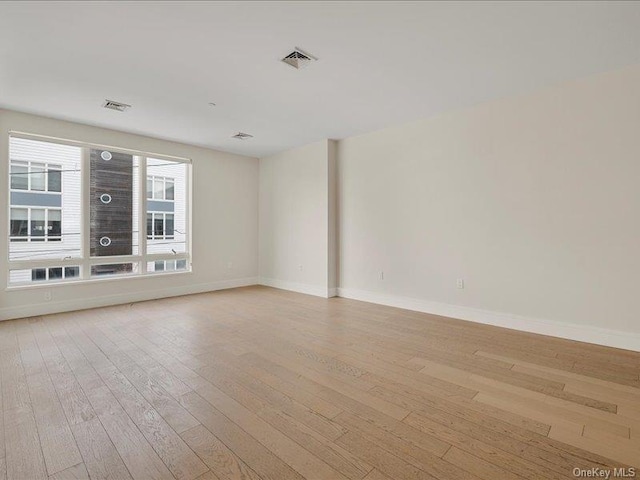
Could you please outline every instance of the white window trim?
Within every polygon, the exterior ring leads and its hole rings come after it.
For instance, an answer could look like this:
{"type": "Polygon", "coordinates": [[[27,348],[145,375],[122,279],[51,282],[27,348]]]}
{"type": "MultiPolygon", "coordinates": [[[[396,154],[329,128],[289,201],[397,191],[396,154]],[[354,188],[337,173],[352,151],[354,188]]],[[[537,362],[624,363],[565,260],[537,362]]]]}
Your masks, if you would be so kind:
{"type": "Polygon", "coordinates": [[[39,243],[55,242],[57,244],[63,244],[62,223],[62,207],[50,207],[27,205],[9,205],[9,243],[28,243],[32,242],[39,243]],[[27,209],[27,236],[11,236],[11,209],[27,209]],[[45,232],[43,236],[31,235],[31,213],[33,209],[41,210],[45,210],[45,217],[44,222],[45,228],[45,232]],[[61,235],[48,235],[49,211],[60,211],[61,235]]]}
{"type": "MultiPolygon", "coordinates": [[[[147,233],[146,237],[148,242],[152,242],[156,240],[171,240],[175,238],[175,213],[171,212],[147,211],[146,214],[152,214],[152,225],[151,234],[147,233]],[[156,235],[154,227],[155,227],[155,221],[156,215],[163,215],[163,232],[166,232],[166,215],[173,215],[174,219],[174,235],[167,235],[166,233],[162,235],[156,235]]],[[[147,220],[145,216],[145,228],[147,220]]]]}
{"type": "Polygon", "coordinates": [[[31,161],[15,160],[11,159],[9,167],[9,186],[11,192],[47,193],[60,195],[64,192],[63,177],[63,169],[61,164],[46,162],[31,161]],[[11,187],[11,167],[14,166],[27,166],[27,189],[19,189],[11,187]],[[35,190],[31,188],[32,170],[32,165],[44,166],[45,182],[45,190],[35,190]],[[60,191],[49,191],[49,171],[51,170],[61,172],[61,186],[60,191]]]}
{"type": "MultiPolygon", "coordinates": [[[[188,274],[192,273],[192,263],[191,259],[192,245],[191,225],[192,221],[192,162],[189,158],[158,154],[114,146],[103,145],[22,132],[10,131],[9,137],[21,138],[38,141],[81,147],[81,235],[82,241],[80,257],[55,258],[38,260],[16,261],[9,258],[10,241],[7,242],[6,256],[7,266],[6,274],[7,282],[6,290],[45,288],[55,285],[67,285],[71,283],[82,283],[101,282],[128,279],[138,279],[154,276],[188,274]],[[140,194],[137,231],[138,235],[139,254],[134,255],[102,257],[90,257],[90,165],[89,152],[91,148],[123,153],[139,157],[138,180],[140,194]],[[147,254],[146,218],[147,208],[147,199],[147,158],[186,164],[185,187],[185,252],[176,254],[164,253],[147,254]],[[64,282],[53,281],[35,282],[28,284],[9,284],[9,270],[56,267],[80,266],[80,275],[72,280],[64,282]],[[116,263],[138,263],[138,273],[100,277],[91,277],[91,266],[116,263]],[[147,273],[147,262],[153,262],[157,260],[187,260],[187,270],[154,273],[147,273]]],[[[11,187],[11,176],[7,174],[7,240],[10,232],[11,187]]],[[[31,208],[17,205],[12,208],[31,208]]],[[[50,207],[32,207],[36,208],[52,208],[50,207]]],[[[45,183],[48,189],[48,178],[45,183]]],[[[28,191],[16,189],[22,192],[28,191]]]]}
{"type": "MultiPolygon", "coordinates": [[[[147,175],[147,181],[152,180],[151,197],[147,197],[148,200],[157,201],[175,202],[175,177],[170,177],[154,175],[147,175]],[[166,186],[168,182],[174,184],[174,199],[166,199],[166,186]],[[156,181],[162,181],[163,188],[162,189],[162,198],[156,197],[156,188],[155,190],[156,181]]],[[[147,188],[147,196],[149,192],[147,188]]]]}

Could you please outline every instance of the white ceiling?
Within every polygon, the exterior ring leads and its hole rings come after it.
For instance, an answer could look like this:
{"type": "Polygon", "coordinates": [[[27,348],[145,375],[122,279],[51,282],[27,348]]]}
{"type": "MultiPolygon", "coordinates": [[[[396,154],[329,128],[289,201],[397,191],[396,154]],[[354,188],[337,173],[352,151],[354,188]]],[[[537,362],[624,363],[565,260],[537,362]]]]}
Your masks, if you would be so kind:
{"type": "Polygon", "coordinates": [[[0,2],[0,103],[2,107],[164,138],[254,156],[262,156],[325,138],[342,138],[597,72],[640,62],[640,2],[339,2],[88,2],[0,2]],[[297,45],[320,59],[301,72],[278,61],[297,45]],[[126,114],[100,108],[106,98],[134,105],[126,114]],[[256,136],[244,141],[229,138],[240,130],[256,136]]]}

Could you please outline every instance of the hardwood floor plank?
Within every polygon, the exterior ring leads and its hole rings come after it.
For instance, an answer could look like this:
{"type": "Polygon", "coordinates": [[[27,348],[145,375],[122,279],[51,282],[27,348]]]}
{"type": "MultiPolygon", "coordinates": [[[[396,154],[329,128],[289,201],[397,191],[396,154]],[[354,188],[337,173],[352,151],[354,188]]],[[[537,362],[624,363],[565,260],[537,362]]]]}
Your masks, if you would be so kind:
{"type": "Polygon", "coordinates": [[[207,465],[219,480],[232,480],[236,479],[249,480],[260,480],[260,477],[239,458],[223,443],[210,432],[203,425],[199,425],[187,431],[182,433],[182,437],[190,447],[207,465]]]}
{"type": "Polygon", "coordinates": [[[25,323],[18,333],[22,362],[25,370],[28,387],[41,446],[49,476],[64,470],[83,462],[70,427],[59,400],[56,391],[46,368],[34,336],[29,324],[25,323]]]}
{"type": "Polygon", "coordinates": [[[79,464],[57,473],[49,477],[49,480],[89,480],[90,478],[84,463],[79,464]]]}
{"type": "Polygon", "coordinates": [[[73,432],[80,450],[84,463],[89,475],[92,480],[106,480],[111,478],[124,480],[131,479],[131,477],[121,458],[98,418],[94,418],[82,423],[72,426],[73,432]]]}
{"type": "Polygon", "coordinates": [[[613,468],[640,464],[640,354],[339,298],[325,299],[263,287],[240,288],[0,323],[0,479],[81,478],[220,480],[234,479],[297,480],[353,480],[488,479],[565,480],[573,477],[573,468],[613,468]]]}
{"type": "Polygon", "coordinates": [[[214,436],[218,438],[262,478],[270,480],[300,480],[304,478],[287,464],[245,431],[226,417],[196,392],[192,392],[183,396],[181,402],[214,436]]]}
{"type": "Polygon", "coordinates": [[[35,480],[48,478],[46,467],[34,416],[30,401],[27,383],[22,365],[20,353],[13,329],[3,328],[4,337],[3,348],[0,352],[0,374],[2,378],[3,416],[5,448],[6,478],[11,479],[31,479],[35,480]]]}

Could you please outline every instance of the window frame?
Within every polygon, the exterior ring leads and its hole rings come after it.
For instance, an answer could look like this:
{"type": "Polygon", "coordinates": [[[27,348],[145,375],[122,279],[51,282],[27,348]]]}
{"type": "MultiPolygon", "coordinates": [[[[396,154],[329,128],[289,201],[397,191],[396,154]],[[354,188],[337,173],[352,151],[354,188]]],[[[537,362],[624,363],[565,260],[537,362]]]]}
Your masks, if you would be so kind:
{"type": "Polygon", "coordinates": [[[147,217],[145,220],[146,234],[147,238],[147,242],[151,241],[152,242],[156,240],[171,240],[175,239],[175,212],[168,212],[152,211],[146,211],[147,217]],[[162,219],[163,229],[162,227],[163,234],[159,235],[155,234],[155,221],[158,215],[162,215],[162,219]],[[173,222],[174,226],[173,231],[174,233],[170,235],[167,234],[167,216],[169,215],[173,216],[173,222]],[[148,225],[148,215],[152,215],[151,232],[149,232],[148,225]]]}
{"type": "Polygon", "coordinates": [[[70,265],[66,266],[58,266],[42,267],[38,267],[31,269],[33,277],[33,270],[45,270],[45,279],[41,280],[32,280],[32,282],[42,283],[53,282],[66,282],[77,281],[75,279],[79,279],[80,269],[79,265],[70,265]],[[50,271],[55,268],[60,268],[62,272],[62,276],[58,278],[50,279],[51,272],[50,271]],[[78,268],[78,275],[68,277],[66,272],[68,268],[78,268]]]}
{"type": "MultiPolygon", "coordinates": [[[[192,272],[192,232],[192,162],[189,158],[166,155],[126,148],[52,137],[24,132],[9,131],[9,141],[12,137],[37,141],[81,147],[81,206],[80,210],[81,250],[80,256],[34,260],[10,260],[11,208],[28,208],[28,227],[31,227],[30,208],[38,208],[62,210],[64,208],[11,205],[11,192],[24,192],[32,190],[11,189],[11,164],[25,165],[26,161],[10,161],[6,179],[7,183],[7,248],[5,252],[7,264],[6,272],[7,284],[6,290],[30,288],[42,288],[78,282],[82,283],[101,282],[144,277],[188,274],[192,272]],[[138,236],[138,253],[129,255],[90,257],[90,160],[89,155],[90,149],[98,149],[128,154],[137,157],[140,165],[137,172],[139,193],[138,212],[138,225],[133,226],[134,235],[138,236]],[[181,253],[148,253],[146,227],[147,201],[156,199],[147,197],[147,159],[162,160],[185,164],[185,251],[181,253]],[[9,284],[9,278],[11,270],[80,266],[79,276],[70,281],[40,281],[27,284],[9,284]],[[101,277],[91,276],[91,267],[107,263],[130,263],[137,264],[137,273],[129,275],[118,275],[101,277]],[[147,263],[157,260],[185,260],[188,266],[185,270],[162,272],[147,272],[147,263]]],[[[55,165],[63,172],[62,165],[51,162],[36,162],[40,165],[55,165]]],[[[35,191],[42,193],[53,193],[63,195],[63,182],[61,178],[61,192],[35,191]]],[[[49,187],[47,168],[45,178],[45,189],[49,187]]],[[[65,239],[62,231],[62,241],[54,241],[59,245],[65,239]]],[[[45,226],[49,216],[45,214],[45,226]]],[[[172,202],[176,201],[174,192],[174,200],[162,200],[172,202]]],[[[161,177],[171,179],[175,183],[175,179],[171,177],[161,177]]],[[[61,211],[61,223],[64,218],[61,211]]],[[[167,195],[163,189],[163,196],[167,195]]]]}
{"type": "Polygon", "coordinates": [[[150,179],[152,183],[151,191],[148,188],[148,182],[146,186],[147,196],[150,191],[152,196],[146,198],[149,200],[156,201],[160,201],[175,202],[175,177],[162,176],[156,175],[147,175],[147,183],[150,179]],[[174,198],[170,199],[166,198],[167,188],[168,183],[173,184],[174,188],[174,198]],[[155,196],[156,190],[156,181],[162,181],[162,198],[157,197],[155,196]]]}
{"type": "Polygon", "coordinates": [[[63,176],[63,166],[54,162],[44,162],[16,160],[10,160],[9,165],[9,188],[10,192],[23,192],[40,193],[61,195],[64,193],[63,176]],[[23,189],[13,188],[11,180],[11,170],[14,165],[16,166],[27,167],[27,188],[23,189]],[[36,190],[32,189],[32,169],[33,165],[42,166],[44,167],[44,190],[36,190]],[[60,187],[60,191],[49,190],[49,171],[56,171],[61,172],[60,187]]]}
{"type": "Polygon", "coordinates": [[[23,243],[44,242],[46,243],[51,242],[62,243],[62,211],[62,207],[51,207],[27,205],[9,205],[9,236],[8,234],[9,243],[23,243]],[[11,212],[14,208],[16,210],[20,209],[27,210],[27,236],[11,236],[11,223],[12,221],[11,212]],[[32,210],[44,210],[44,221],[45,231],[43,236],[32,235],[32,210]],[[60,235],[49,235],[48,231],[49,217],[49,211],[60,211],[60,219],[61,231],[60,235]]]}

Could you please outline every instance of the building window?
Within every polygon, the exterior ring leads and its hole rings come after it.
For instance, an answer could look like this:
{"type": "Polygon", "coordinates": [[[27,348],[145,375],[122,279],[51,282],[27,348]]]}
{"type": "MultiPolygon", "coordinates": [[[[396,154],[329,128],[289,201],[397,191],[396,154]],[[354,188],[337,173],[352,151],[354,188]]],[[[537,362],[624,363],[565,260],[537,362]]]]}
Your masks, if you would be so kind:
{"type": "Polygon", "coordinates": [[[51,164],[26,161],[27,162],[12,161],[10,168],[10,184],[12,190],[23,191],[62,193],[62,166],[59,164],[51,164]]]}
{"type": "Polygon", "coordinates": [[[153,200],[163,200],[174,201],[175,180],[172,178],[157,176],[147,176],[147,198],[153,200]]]}
{"type": "Polygon", "coordinates": [[[189,271],[191,266],[189,247],[189,209],[190,161],[173,157],[159,158],[121,149],[110,149],[78,142],[50,141],[29,134],[10,135],[10,158],[9,281],[10,286],[70,279],[81,281],[111,276],[132,276],[169,271],[189,271]],[[161,260],[164,268],[154,268],[161,260]]]}
{"type": "Polygon", "coordinates": [[[59,267],[37,268],[31,270],[31,279],[33,282],[53,280],[59,280],[70,279],[79,277],[80,267],[78,266],[71,266],[67,267],[59,267]]]}
{"type": "Polygon", "coordinates": [[[150,262],[147,266],[147,272],[153,272],[158,273],[162,272],[183,271],[187,269],[187,260],[157,260],[153,262],[150,262]]]}
{"type": "Polygon", "coordinates": [[[62,213],[60,209],[54,209],[31,207],[12,207],[10,210],[10,242],[32,242],[53,241],[60,242],[62,229],[62,213]]]}
{"type": "Polygon", "coordinates": [[[147,240],[157,240],[174,239],[174,214],[155,212],[147,212],[147,240]]]}

